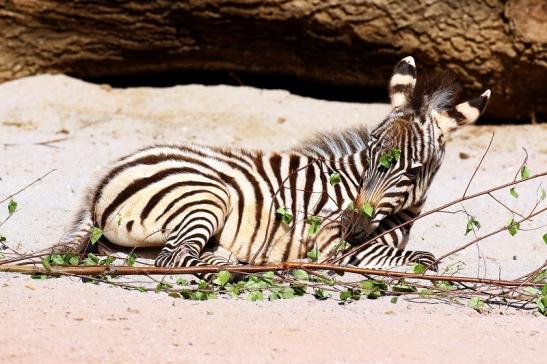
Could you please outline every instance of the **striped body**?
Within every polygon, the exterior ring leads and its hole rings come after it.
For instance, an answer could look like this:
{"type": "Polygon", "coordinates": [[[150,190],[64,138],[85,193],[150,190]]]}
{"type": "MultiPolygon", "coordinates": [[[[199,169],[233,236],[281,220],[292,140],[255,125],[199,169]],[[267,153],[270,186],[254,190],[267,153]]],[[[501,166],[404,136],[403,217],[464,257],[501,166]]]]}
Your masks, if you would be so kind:
{"type": "Polygon", "coordinates": [[[159,266],[186,266],[212,264],[279,262],[304,258],[311,247],[317,247],[321,252],[339,254],[338,248],[347,249],[345,241],[360,247],[357,253],[341,256],[341,263],[371,268],[383,268],[417,262],[435,265],[435,257],[429,252],[405,250],[413,220],[420,212],[432,180],[442,162],[448,133],[461,125],[474,121],[483,111],[490,95],[489,91],[472,101],[456,104],[457,92],[453,84],[445,79],[417,82],[414,60],[408,56],[396,65],[389,88],[393,108],[382,123],[369,133],[361,127],[320,135],[291,150],[282,153],[227,149],[195,145],[160,145],[147,148],[120,159],[90,193],[70,233],[61,242],[62,250],[85,252],[90,240],[90,232],[93,226],[101,228],[106,239],[113,244],[126,247],[161,247],[155,263],[159,266]],[[312,235],[309,230],[312,218],[321,220],[321,229],[312,235]],[[292,213],[293,221],[286,221],[276,212],[279,208],[292,213]],[[339,183],[331,183],[331,175],[339,174],[339,183]],[[379,236],[389,229],[389,234],[379,236]]]}
{"type": "MultiPolygon", "coordinates": [[[[363,139],[362,150],[354,150],[342,157],[325,160],[311,153],[292,151],[284,153],[265,153],[258,151],[226,150],[202,146],[156,146],[142,150],[120,160],[100,183],[93,196],[94,220],[103,231],[106,238],[112,243],[128,247],[163,246],[170,234],[189,226],[197,235],[202,230],[213,237],[219,245],[233,253],[239,261],[248,262],[257,251],[262,242],[266,241],[267,245],[255,262],[292,260],[304,257],[315,240],[321,249],[329,249],[340,240],[340,223],[326,224],[319,234],[310,236],[305,219],[309,216],[320,216],[327,221],[341,213],[341,208],[354,200],[361,176],[367,167],[366,144],[363,139]],[[280,207],[285,207],[294,214],[294,224],[284,224],[274,212],[280,207]],[[329,176],[335,170],[342,175],[342,182],[334,187],[329,182],[329,176]],[[208,220],[210,224],[203,224],[203,220],[208,220]],[[200,225],[193,225],[193,219],[200,225]]],[[[364,131],[354,130],[356,137],[366,138],[364,131]]]]}

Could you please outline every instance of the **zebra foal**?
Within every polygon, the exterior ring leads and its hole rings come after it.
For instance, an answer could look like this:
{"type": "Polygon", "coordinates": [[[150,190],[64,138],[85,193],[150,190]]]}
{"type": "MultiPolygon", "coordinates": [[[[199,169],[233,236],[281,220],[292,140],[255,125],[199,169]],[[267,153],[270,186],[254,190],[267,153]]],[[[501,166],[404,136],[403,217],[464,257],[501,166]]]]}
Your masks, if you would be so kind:
{"type": "MultiPolygon", "coordinates": [[[[322,134],[290,150],[282,152],[222,148],[190,144],[151,146],[119,159],[88,194],[71,230],[54,250],[81,253],[89,251],[90,232],[94,226],[102,229],[104,239],[114,245],[131,248],[140,247],[161,247],[155,262],[156,266],[173,267],[253,262],[259,264],[304,258],[312,246],[323,252],[339,250],[342,238],[344,245],[358,245],[418,215],[425,201],[428,188],[442,161],[448,134],[458,127],[475,121],[484,110],[490,95],[490,90],[469,101],[457,104],[458,90],[455,81],[445,78],[418,78],[414,58],[406,57],[395,66],[389,87],[392,109],[383,122],[370,132],[361,126],[332,133],[322,134]],[[368,216],[363,215],[350,223],[346,208],[350,202],[355,202],[354,208],[368,206],[368,216]],[[321,220],[321,226],[316,234],[310,235],[308,225],[321,220]],[[275,211],[288,211],[292,219],[285,219],[275,211]],[[337,175],[340,183],[332,183],[332,175],[337,175]]],[[[374,240],[358,253],[344,259],[341,263],[370,268],[386,268],[414,262],[431,263],[436,259],[428,252],[405,250],[411,224],[374,240]]]]}

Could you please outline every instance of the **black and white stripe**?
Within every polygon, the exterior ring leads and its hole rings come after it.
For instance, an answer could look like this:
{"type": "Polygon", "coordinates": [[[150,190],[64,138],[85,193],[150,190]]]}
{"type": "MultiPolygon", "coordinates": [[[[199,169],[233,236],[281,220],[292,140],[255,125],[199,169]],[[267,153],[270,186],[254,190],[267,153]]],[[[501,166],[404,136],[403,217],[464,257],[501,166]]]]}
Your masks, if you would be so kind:
{"type": "MultiPolygon", "coordinates": [[[[482,94],[482,99],[456,105],[454,89],[442,82],[425,87],[416,81],[416,70],[413,58],[408,56],[396,66],[390,84],[393,110],[379,126],[370,133],[362,127],[321,135],[292,150],[282,153],[227,149],[196,145],[159,145],[140,150],[117,161],[90,194],[75,226],[62,244],[82,251],[92,226],[99,226],[110,243],[126,247],[162,247],[156,261],[157,266],[189,266],[207,264],[227,264],[229,260],[214,253],[220,248],[239,262],[265,263],[300,259],[313,245],[325,252],[333,250],[345,236],[354,245],[373,239],[377,235],[417,216],[422,208],[429,185],[440,165],[444,152],[444,135],[458,125],[475,120],[485,107],[489,93],[482,94]],[[343,214],[349,202],[364,201],[375,208],[372,218],[359,218],[349,231],[344,231],[343,214]],[[388,168],[381,166],[380,157],[392,148],[401,150],[400,158],[388,168]],[[309,236],[306,221],[308,216],[318,216],[323,220],[322,229],[315,236],[309,236]],[[294,214],[294,221],[288,226],[274,212],[282,206],[294,214]],[[329,182],[329,176],[334,172],[340,173],[341,181],[333,187],[329,182]]],[[[430,253],[404,250],[410,229],[409,225],[375,240],[360,252],[346,259],[344,263],[367,267],[379,268],[405,264],[412,261],[432,262],[434,258],[430,253]]]]}

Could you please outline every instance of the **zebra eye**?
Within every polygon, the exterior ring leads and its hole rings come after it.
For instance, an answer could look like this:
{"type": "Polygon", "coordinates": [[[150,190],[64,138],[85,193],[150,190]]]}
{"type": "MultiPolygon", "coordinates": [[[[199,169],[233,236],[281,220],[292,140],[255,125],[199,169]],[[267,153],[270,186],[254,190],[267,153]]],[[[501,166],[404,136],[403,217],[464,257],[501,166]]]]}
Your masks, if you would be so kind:
{"type": "Polygon", "coordinates": [[[404,173],[406,177],[407,177],[411,179],[415,179],[418,175],[419,174],[422,167],[421,163],[416,165],[414,165],[408,170],[404,173]]]}

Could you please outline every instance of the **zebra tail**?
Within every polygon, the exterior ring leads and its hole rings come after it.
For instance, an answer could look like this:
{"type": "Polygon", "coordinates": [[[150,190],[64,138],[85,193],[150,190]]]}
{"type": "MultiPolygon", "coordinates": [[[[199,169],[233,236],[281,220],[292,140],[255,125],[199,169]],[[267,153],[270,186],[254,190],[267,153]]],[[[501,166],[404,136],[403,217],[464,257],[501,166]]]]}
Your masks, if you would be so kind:
{"type": "Polygon", "coordinates": [[[85,207],[78,212],[78,213],[70,231],[55,245],[51,248],[53,254],[85,254],[91,251],[91,246],[90,241],[91,231],[94,225],[93,218],[93,214],[90,207],[85,207]]]}

